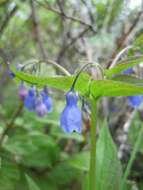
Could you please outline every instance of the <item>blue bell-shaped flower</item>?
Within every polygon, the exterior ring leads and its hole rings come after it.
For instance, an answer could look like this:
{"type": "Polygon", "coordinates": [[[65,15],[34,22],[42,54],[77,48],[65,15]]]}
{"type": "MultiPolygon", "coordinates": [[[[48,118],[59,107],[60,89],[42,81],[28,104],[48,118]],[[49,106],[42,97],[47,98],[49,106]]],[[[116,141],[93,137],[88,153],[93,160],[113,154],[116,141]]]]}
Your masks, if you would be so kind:
{"type": "Polygon", "coordinates": [[[41,98],[38,98],[36,101],[36,103],[35,110],[38,116],[40,117],[44,117],[47,113],[48,112],[46,106],[43,102],[41,98]]]}
{"type": "MultiPolygon", "coordinates": [[[[127,97],[129,105],[133,108],[137,109],[139,107],[143,100],[143,96],[142,95],[139,95],[135,96],[129,96],[127,97]]],[[[127,74],[132,74],[134,72],[132,68],[130,68],[126,70],[122,73],[127,74]]]]}
{"type": "Polygon", "coordinates": [[[53,102],[51,97],[49,96],[48,89],[45,87],[41,92],[41,94],[43,102],[46,106],[48,113],[51,112],[52,112],[53,108],[53,102]]]}
{"type": "Polygon", "coordinates": [[[127,74],[127,75],[135,73],[134,72],[132,68],[128,68],[127,70],[123,71],[123,74],[127,74]]]}
{"type": "Polygon", "coordinates": [[[128,96],[128,101],[130,106],[136,109],[137,108],[139,107],[143,100],[143,96],[139,95],[137,96],[128,96]]]}
{"type": "Polygon", "coordinates": [[[27,97],[25,98],[24,103],[25,108],[26,108],[30,111],[34,111],[35,110],[36,98],[36,92],[34,87],[33,87],[29,89],[27,97]]]}
{"type": "Polygon", "coordinates": [[[78,99],[78,95],[75,92],[71,91],[66,94],[66,106],[63,111],[61,115],[60,121],[61,127],[66,133],[70,133],[74,131],[75,131],[79,133],[81,133],[82,127],[82,115],[80,109],[78,107],[77,103],[78,99]]]}

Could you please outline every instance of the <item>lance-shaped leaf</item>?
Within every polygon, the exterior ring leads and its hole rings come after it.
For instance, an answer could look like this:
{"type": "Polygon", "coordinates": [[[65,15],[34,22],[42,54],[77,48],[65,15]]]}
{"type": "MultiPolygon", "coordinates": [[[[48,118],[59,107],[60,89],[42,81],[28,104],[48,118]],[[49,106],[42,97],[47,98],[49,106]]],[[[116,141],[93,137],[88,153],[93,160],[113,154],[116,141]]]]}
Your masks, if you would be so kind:
{"type": "Polygon", "coordinates": [[[141,86],[136,85],[125,82],[116,81],[110,80],[95,80],[97,81],[92,81],[90,85],[90,90],[91,94],[95,97],[106,96],[110,97],[117,96],[130,96],[139,95],[143,94],[143,87],[141,86]]]}
{"type": "Polygon", "coordinates": [[[122,172],[121,165],[117,157],[117,150],[115,145],[110,134],[108,126],[105,124],[104,123],[100,132],[99,138],[97,142],[97,158],[96,163],[97,161],[96,171],[97,177],[96,182],[96,189],[101,190],[105,190],[103,189],[110,190],[119,190],[120,188],[121,178],[122,172]]]}
{"type": "Polygon", "coordinates": [[[135,76],[127,75],[120,74],[122,75],[118,75],[112,78],[112,80],[117,81],[125,82],[140,86],[143,86],[143,79],[140,79],[135,76]]]}
{"type": "Polygon", "coordinates": [[[123,61],[119,63],[114,67],[107,70],[105,70],[105,74],[107,77],[111,77],[116,74],[118,74],[129,68],[131,68],[136,65],[141,63],[142,61],[143,63],[143,56],[137,56],[139,57],[134,57],[130,58],[127,60],[123,61]]]}
{"type": "MultiPolygon", "coordinates": [[[[110,80],[92,80],[91,82],[91,79],[88,74],[84,73],[82,73],[78,79],[76,84],[75,88],[81,95],[85,95],[84,96],[89,94],[89,88],[91,93],[91,94],[96,97],[103,96],[111,96],[109,97],[118,96],[128,96],[139,95],[143,94],[143,87],[139,85],[137,85],[142,83],[142,80],[138,80],[138,83],[139,84],[131,84],[130,82],[110,80]]],[[[70,89],[72,84],[75,77],[76,76],[61,76],[49,77],[43,78],[45,77],[39,77],[24,73],[25,72],[20,72],[16,71],[15,74],[18,79],[28,82],[30,84],[31,84],[43,87],[43,86],[47,85],[49,87],[67,91],[70,89]]]]}
{"type": "MultiPolygon", "coordinates": [[[[16,79],[24,81],[32,85],[35,85],[39,87],[42,87],[46,85],[49,87],[50,87],[61,90],[68,91],[71,87],[75,78],[75,76],[74,75],[70,76],[57,76],[57,75],[53,77],[40,77],[29,74],[23,72],[17,71],[16,70],[12,68],[12,72],[15,74],[16,78],[16,79]]],[[[79,77],[76,83],[75,88],[78,91],[83,95],[87,94],[88,92],[89,87],[90,77],[87,73],[82,73],[79,77]]]]}

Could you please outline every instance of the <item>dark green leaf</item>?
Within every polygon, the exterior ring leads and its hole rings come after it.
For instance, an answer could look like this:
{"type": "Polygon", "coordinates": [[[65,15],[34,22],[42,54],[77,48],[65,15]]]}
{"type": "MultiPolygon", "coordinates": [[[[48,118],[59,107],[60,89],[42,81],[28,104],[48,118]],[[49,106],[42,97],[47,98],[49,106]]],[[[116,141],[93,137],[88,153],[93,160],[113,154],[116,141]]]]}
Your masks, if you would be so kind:
{"type": "Polygon", "coordinates": [[[1,162],[0,175],[0,190],[14,190],[17,183],[20,177],[18,166],[14,163],[11,162],[7,160],[2,158],[1,162]]]}
{"type": "Polygon", "coordinates": [[[26,174],[25,176],[28,184],[29,190],[40,190],[40,189],[37,184],[33,181],[33,179],[26,174]]]}
{"type": "Polygon", "coordinates": [[[89,169],[89,152],[83,152],[81,153],[76,155],[71,158],[68,162],[70,165],[76,168],[84,171],[88,171],[89,169]]]}
{"type": "Polygon", "coordinates": [[[104,125],[101,130],[99,138],[97,142],[97,154],[96,152],[97,158],[97,168],[96,166],[97,177],[96,182],[97,180],[96,186],[97,184],[97,189],[100,190],[106,189],[107,190],[119,190],[121,179],[121,174],[122,174],[121,170],[121,166],[119,161],[117,157],[117,151],[115,145],[109,132],[108,126],[106,124],[106,126],[104,125]]]}
{"type": "Polygon", "coordinates": [[[4,148],[9,152],[13,154],[18,156],[20,161],[25,165],[31,167],[51,167],[52,163],[56,161],[58,157],[59,153],[59,148],[58,148],[56,143],[55,142],[51,137],[41,133],[42,132],[34,132],[34,131],[30,134],[26,132],[21,132],[17,134],[15,134],[5,143],[4,148]]]}

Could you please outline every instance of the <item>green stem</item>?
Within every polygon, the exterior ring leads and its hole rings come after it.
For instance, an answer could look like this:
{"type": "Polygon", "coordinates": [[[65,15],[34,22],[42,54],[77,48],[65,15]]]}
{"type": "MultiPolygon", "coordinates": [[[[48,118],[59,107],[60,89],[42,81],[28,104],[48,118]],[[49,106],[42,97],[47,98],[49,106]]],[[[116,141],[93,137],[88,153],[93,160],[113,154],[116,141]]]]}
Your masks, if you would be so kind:
{"type": "Polygon", "coordinates": [[[121,187],[121,190],[124,190],[126,181],[128,176],[129,176],[130,171],[134,160],[135,160],[136,154],[142,141],[143,133],[143,126],[141,126],[141,129],[139,131],[136,143],[135,144],[132,152],[131,155],[130,159],[126,168],[125,172],[123,176],[121,187]]]}
{"type": "Polygon", "coordinates": [[[89,190],[95,190],[96,188],[96,117],[97,111],[96,107],[97,101],[95,99],[91,98],[90,100],[91,110],[91,124],[90,135],[91,141],[90,156],[90,161],[89,176],[89,190]]]}

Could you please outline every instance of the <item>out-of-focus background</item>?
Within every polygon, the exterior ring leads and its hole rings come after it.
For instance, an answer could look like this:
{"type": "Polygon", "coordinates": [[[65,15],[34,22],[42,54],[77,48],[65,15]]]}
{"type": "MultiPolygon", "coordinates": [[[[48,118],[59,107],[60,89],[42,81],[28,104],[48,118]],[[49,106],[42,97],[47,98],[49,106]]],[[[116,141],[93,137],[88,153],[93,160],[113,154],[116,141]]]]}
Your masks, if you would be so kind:
{"type": "MultiPolygon", "coordinates": [[[[84,189],[84,185],[82,186],[88,168],[89,134],[90,126],[88,112],[83,112],[83,129],[82,134],[73,133],[66,135],[60,127],[59,121],[60,115],[65,105],[65,92],[49,89],[49,93],[53,100],[53,112],[48,114],[43,118],[38,117],[35,113],[27,111],[22,105],[18,95],[18,85],[9,75],[7,68],[8,63],[16,67],[33,62],[37,60],[51,60],[62,66],[72,74],[78,70],[82,65],[88,62],[98,62],[104,68],[109,68],[112,62],[119,52],[126,47],[130,49],[124,53],[121,59],[125,59],[129,56],[135,56],[143,54],[143,2],[140,0],[34,0],[0,0],[0,190],[77,190],[84,189]]],[[[118,151],[118,156],[122,163],[122,168],[125,168],[130,156],[133,147],[138,136],[138,132],[142,124],[143,119],[142,104],[137,111],[130,106],[127,97],[119,97],[117,98],[104,98],[100,101],[98,117],[98,131],[103,124],[103,120],[106,118],[106,124],[110,130],[118,151]]],[[[128,189],[143,190],[143,143],[139,149],[137,155],[130,173],[128,189]]],[[[64,75],[50,63],[41,67],[41,76],[45,76],[64,75]]],[[[143,77],[142,64],[134,68],[134,74],[143,77]]],[[[107,175],[116,175],[112,170],[107,175]]],[[[88,71],[94,76],[94,71],[88,71]]],[[[111,170],[113,163],[110,163],[111,170]]]]}

